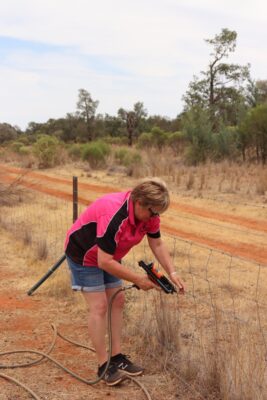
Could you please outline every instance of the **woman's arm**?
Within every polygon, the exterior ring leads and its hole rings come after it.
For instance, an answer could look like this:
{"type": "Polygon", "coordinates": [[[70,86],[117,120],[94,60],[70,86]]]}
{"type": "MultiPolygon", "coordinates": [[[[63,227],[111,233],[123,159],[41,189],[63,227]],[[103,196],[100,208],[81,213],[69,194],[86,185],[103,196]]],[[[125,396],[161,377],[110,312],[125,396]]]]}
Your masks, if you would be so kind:
{"type": "Polygon", "coordinates": [[[119,278],[133,283],[141,289],[143,290],[156,289],[160,288],[150,280],[146,274],[138,274],[133,271],[129,268],[124,265],[122,266],[119,262],[114,259],[112,255],[109,254],[98,248],[98,266],[105,271],[119,278]]]}
{"type": "Polygon", "coordinates": [[[180,293],[184,293],[185,289],[185,285],[181,278],[178,275],[177,271],[176,271],[172,261],[171,257],[167,248],[165,244],[162,240],[161,238],[152,238],[148,236],[148,242],[151,249],[156,258],[161,265],[167,273],[174,284],[178,286],[180,293]]]}

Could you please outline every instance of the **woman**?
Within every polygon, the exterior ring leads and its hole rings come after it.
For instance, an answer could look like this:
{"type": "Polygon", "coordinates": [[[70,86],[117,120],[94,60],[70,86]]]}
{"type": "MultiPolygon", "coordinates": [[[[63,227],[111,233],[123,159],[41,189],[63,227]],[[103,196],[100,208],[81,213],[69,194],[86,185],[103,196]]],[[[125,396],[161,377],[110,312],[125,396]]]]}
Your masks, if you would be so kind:
{"type": "MultiPolygon", "coordinates": [[[[122,258],[147,235],[149,245],[153,253],[172,281],[178,287],[180,292],[184,293],[184,284],[177,274],[167,249],[161,238],[160,231],[160,214],[167,210],[170,201],[168,189],[163,181],[157,178],[143,180],[131,191],[108,194],[95,201],[85,210],[68,231],[65,244],[65,250],[68,262],[72,275],[72,289],[81,290],[89,307],[89,317],[88,321],[89,333],[95,350],[99,365],[98,376],[104,371],[108,357],[105,344],[107,306],[111,297],[122,285],[122,280],[129,281],[137,285],[140,289],[147,290],[159,288],[148,278],[147,274],[139,274],[120,263],[122,258]]],[[[110,365],[103,379],[109,385],[115,385],[121,382],[126,374],[134,376],[142,374],[144,369],[130,361],[126,356],[121,353],[121,335],[123,320],[124,293],[120,292],[114,299],[112,310],[112,355],[110,365]]]]}

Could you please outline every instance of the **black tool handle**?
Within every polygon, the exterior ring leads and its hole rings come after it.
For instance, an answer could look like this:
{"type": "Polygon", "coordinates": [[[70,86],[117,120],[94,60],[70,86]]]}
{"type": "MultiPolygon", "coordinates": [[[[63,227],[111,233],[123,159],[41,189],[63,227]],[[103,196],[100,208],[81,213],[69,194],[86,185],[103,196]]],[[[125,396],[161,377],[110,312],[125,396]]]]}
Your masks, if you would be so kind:
{"type": "Polygon", "coordinates": [[[29,296],[32,295],[35,290],[59,267],[63,262],[66,258],[66,255],[64,254],[47,272],[30,290],[27,293],[29,296]]]}

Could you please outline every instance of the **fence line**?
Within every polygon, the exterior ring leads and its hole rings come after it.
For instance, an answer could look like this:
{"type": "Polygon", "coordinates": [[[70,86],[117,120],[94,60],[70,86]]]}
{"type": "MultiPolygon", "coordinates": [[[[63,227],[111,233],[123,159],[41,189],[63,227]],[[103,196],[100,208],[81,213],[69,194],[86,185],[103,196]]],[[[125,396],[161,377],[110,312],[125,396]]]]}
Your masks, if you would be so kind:
{"type": "MultiPolygon", "coordinates": [[[[187,294],[184,298],[167,296],[163,297],[150,293],[137,293],[142,299],[142,308],[135,317],[139,320],[134,327],[129,324],[127,335],[135,335],[137,327],[142,331],[140,347],[146,345],[148,351],[154,351],[153,346],[163,346],[164,351],[169,351],[168,362],[180,366],[174,371],[189,382],[202,382],[201,393],[207,382],[207,370],[210,378],[215,372],[220,384],[221,398],[249,400],[254,399],[267,400],[267,309],[266,294],[267,270],[266,266],[217,250],[169,235],[163,236],[171,252],[172,258],[181,276],[186,280],[187,294]],[[151,311],[151,303],[160,308],[160,317],[151,311]],[[151,331],[155,332],[155,337],[151,338],[151,331]],[[187,376],[190,369],[191,375],[187,376]],[[165,318],[163,322],[160,318],[165,318]]],[[[44,260],[48,267],[62,255],[65,234],[75,217],[84,207],[76,202],[76,209],[71,202],[32,191],[28,189],[23,200],[14,207],[2,206],[0,222],[1,226],[12,232],[15,237],[23,241],[28,249],[29,258],[34,256],[44,260]]],[[[149,261],[153,259],[147,241],[144,242],[132,250],[124,262],[138,270],[137,262],[141,259],[149,261]]],[[[140,301],[136,301],[135,307],[140,307],[140,301]]]]}
{"type": "MultiPolygon", "coordinates": [[[[230,226],[224,225],[224,229],[227,229],[232,231],[245,233],[255,236],[261,237],[266,239],[266,233],[264,232],[257,232],[249,230],[242,230],[237,228],[232,225],[230,226]]],[[[205,220],[204,217],[199,217],[199,220],[198,218],[197,223],[202,223],[206,225],[221,227],[221,225],[214,222],[210,222],[205,220]]],[[[191,220],[196,222],[196,218],[183,215],[180,214],[179,217],[180,219],[184,219],[191,220]]],[[[173,211],[169,211],[169,214],[172,215],[176,215],[177,218],[177,215],[173,211]]]]}

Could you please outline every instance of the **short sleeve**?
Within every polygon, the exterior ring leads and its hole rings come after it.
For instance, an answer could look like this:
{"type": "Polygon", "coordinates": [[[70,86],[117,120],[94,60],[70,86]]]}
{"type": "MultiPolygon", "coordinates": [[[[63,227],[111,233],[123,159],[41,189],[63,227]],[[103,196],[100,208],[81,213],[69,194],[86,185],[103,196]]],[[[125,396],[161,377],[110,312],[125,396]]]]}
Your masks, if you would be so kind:
{"type": "Polygon", "coordinates": [[[152,238],[158,238],[161,236],[160,231],[160,217],[157,216],[150,219],[147,232],[147,235],[152,238]]]}

